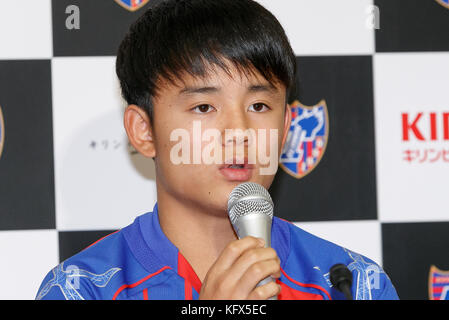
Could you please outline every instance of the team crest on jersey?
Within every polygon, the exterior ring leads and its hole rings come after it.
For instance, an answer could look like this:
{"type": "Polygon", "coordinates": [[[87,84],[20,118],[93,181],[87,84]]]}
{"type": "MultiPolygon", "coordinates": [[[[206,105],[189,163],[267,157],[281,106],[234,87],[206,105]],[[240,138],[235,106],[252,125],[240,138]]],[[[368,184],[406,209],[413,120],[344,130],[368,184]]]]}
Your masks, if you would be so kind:
{"type": "Polygon", "coordinates": [[[430,269],[429,276],[429,300],[449,300],[449,271],[443,271],[437,268],[436,266],[432,265],[430,269]]]}
{"type": "Polygon", "coordinates": [[[306,106],[297,101],[291,104],[292,116],[292,121],[280,159],[280,167],[287,173],[294,177],[299,179],[310,173],[318,164],[323,156],[327,145],[329,130],[329,120],[327,106],[324,99],[314,106],[306,106]]]}
{"type": "Polygon", "coordinates": [[[0,159],[2,154],[4,142],[5,136],[5,129],[2,111],[1,106],[0,107],[0,159]]]}
{"type": "Polygon", "coordinates": [[[449,9],[449,0],[436,0],[438,3],[449,9]]]}
{"type": "Polygon", "coordinates": [[[126,9],[130,11],[135,11],[143,7],[149,0],[115,0],[117,3],[126,9]]]}

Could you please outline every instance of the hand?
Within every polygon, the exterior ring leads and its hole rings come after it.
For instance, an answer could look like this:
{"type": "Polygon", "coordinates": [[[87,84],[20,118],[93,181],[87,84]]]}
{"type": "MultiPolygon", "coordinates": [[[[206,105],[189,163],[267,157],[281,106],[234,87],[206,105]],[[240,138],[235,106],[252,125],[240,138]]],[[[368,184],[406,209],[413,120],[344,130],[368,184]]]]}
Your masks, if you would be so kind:
{"type": "Polygon", "coordinates": [[[264,248],[264,243],[262,239],[249,236],[242,239],[233,241],[228,244],[207,273],[203,282],[199,296],[199,299],[206,300],[216,299],[223,300],[241,300],[245,299],[252,300],[264,300],[277,295],[280,293],[280,286],[274,280],[266,284],[256,287],[259,282],[269,276],[276,278],[280,278],[280,261],[275,250],[271,248],[264,248]]]}

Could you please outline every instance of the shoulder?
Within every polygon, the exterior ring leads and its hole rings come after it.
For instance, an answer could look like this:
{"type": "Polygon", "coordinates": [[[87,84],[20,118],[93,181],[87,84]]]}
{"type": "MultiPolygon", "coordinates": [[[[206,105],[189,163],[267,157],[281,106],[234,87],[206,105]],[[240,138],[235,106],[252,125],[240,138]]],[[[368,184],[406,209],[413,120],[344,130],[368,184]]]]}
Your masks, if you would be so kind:
{"type": "Polygon", "coordinates": [[[98,297],[98,293],[96,288],[108,288],[112,279],[117,278],[117,274],[122,270],[121,256],[121,251],[124,244],[122,232],[117,231],[95,242],[88,247],[53,268],[45,277],[38,291],[36,298],[37,300],[46,299],[56,299],[75,300],[94,299],[98,297]]]}
{"type": "Polygon", "coordinates": [[[330,281],[329,271],[332,266],[340,263],[346,265],[353,275],[353,293],[354,299],[366,300],[377,299],[398,299],[397,294],[389,278],[382,268],[375,262],[367,257],[331,242],[316,236],[302,229],[296,225],[286,220],[276,218],[275,220],[279,230],[284,229],[283,233],[288,233],[289,243],[288,253],[283,263],[285,272],[290,273],[292,277],[298,277],[302,280],[314,283],[326,289],[330,296],[338,298],[343,298],[333,287],[330,281]]]}
{"type": "Polygon", "coordinates": [[[64,261],[49,271],[43,280],[36,297],[37,300],[45,299],[50,300],[56,300],[63,299],[67,300],[110,299],[116,290],[123,282],[123,278],[124,266],[130,263],[129,250],[126,249],[127,244],[123,234],[123,230],[119,230],[104,237],[96,241],[85,249],[64,261]]]}

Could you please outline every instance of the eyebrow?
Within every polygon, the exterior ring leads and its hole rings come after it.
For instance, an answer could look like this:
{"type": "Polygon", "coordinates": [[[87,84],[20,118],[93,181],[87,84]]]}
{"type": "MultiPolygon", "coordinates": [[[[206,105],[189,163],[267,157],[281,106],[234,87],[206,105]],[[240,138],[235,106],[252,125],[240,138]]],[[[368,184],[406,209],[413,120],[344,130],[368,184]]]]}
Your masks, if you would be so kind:
{"type": "MultiPolygon", "coordinates": [[[[204,87],[186,87],[179,91],[179,95],[200,94],[216,93],[220,91],[221,89],[220,87],[206,86],[204,87]]],[[[247,92],[253,93],[260,92],[276,93],[277,89],[271,84],[267,85],[261,84],[254,84],[247,87],[247,92]]]]}

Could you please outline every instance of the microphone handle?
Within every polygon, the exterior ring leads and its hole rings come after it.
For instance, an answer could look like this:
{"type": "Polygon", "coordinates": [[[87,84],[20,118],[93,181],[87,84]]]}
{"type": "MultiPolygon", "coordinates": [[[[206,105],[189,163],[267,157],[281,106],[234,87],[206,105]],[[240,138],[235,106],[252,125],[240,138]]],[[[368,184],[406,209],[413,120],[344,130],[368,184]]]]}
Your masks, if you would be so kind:
{"type": "MultiPolygon", "coordinates": [[[[247,236],[251,236],[264,239],[265,243],[265,247],[271,247],[271,232],[272,218],[267,215],[263,214],[255,213],[250,213],[241,217],[235,222],[233,226],[239,239],[243,238],[247,236]]],[[[257,286],[260,286],[275,280],[270,276],[258,282],[257,286]]],[[[269,300],[277,300],[277,295],[268,299],[269,300]]]]}
{"type": "Polygon", "coordinates": [[[353,300],[352,294],[351,291],[350,283],[346,281],[340,285],[341,292],[343,293],[347,301],[348,300],[353,300]]]}

